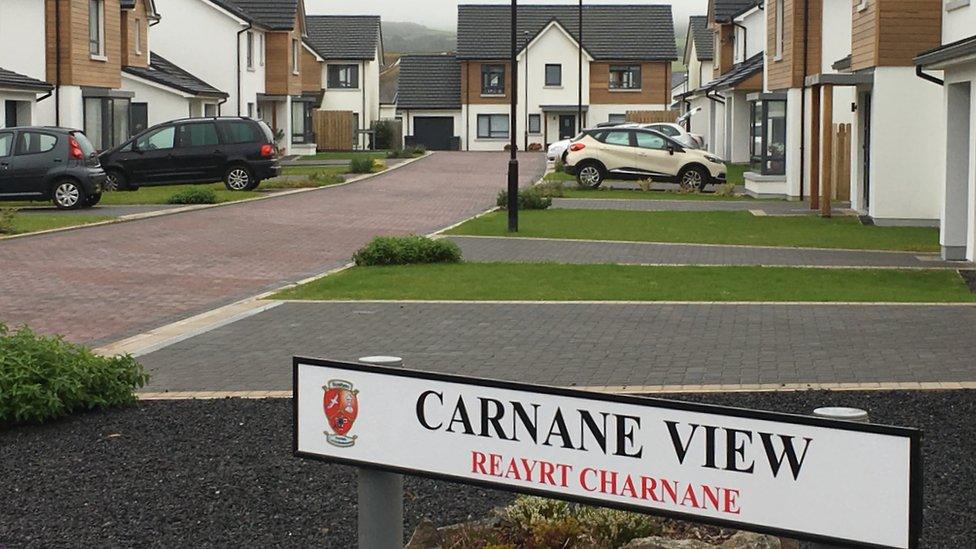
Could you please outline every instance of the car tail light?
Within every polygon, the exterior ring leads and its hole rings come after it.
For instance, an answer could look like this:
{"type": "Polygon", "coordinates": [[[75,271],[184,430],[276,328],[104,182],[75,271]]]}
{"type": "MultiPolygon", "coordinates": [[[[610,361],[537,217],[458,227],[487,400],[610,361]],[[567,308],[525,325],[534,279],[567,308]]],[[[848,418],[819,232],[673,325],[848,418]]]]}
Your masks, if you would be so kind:
{"type": "Polygon", "coordinates": [[[573,152],[576,152],[585,149],[585,144],[581,143],[574,143],[570,145],[569,150],[573,152]]]}
{"type": "Polygon", "coordinates": [[[69,140],[70,158],[80,160],[84,159],[84,155],[77,140],[73,137],[69,136],[69,140]]]}
{"type": "Polygon", "coordinates": [[[270,158],[274,156],[274,146],[270,144],[263,144],[260,151],[261,156],[265,158],[270,158]]]}

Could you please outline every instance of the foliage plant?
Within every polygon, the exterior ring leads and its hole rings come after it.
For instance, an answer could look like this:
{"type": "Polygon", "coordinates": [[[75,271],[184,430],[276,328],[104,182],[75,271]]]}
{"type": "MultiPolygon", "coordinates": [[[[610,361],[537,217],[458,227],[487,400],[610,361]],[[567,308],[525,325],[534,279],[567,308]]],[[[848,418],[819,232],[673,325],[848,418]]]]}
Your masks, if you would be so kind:
{"type": "MultiPolygon", "coordinates": [[[[518,208],[521,210],[544,210],[549,208],[552,204],[552,198],[543,194],[537,187],[524,189],[519,191],[518,196],[518,208]]],[[[498,195],[496,205],[503,209],[507,209],[508,199],[508,194],[507,190],[501,190],[498,195]]]]}
{"type": "Polygon", "coordinates": [[[171,196],[168,200],[169,204],[194,205],[199,204],[214,204],[218,202],[218,195],[214,189],[207,187],[192,187],[183,190],[171,196]]]}
{"type": "Polygon", "coordinates": [[[365,174],[373,173],[375,167],[374,160],[369,157],[355,157],[351,160],[350,167],[350,173],[365,174]]]}
{"type": "Polygon", "coordinates": [[[66,342],[62,337],[46,337],[38,335],[27,327],[12,332],[4,325],[0,323],[0,424],[38,423],[62,417],[80,411],[124,405],[135,401],[134,390],[144,386],[149,379],[142,366],[131,356],[101,357],[84,347],[66,342]]]}
{"type": "Polygon", "coordinates": [[[393,148],[396,135],[396,122],[389,120],[382,120],[374,123],[373,129],[376,148],[381,149],[388,149],[393,148]]]}
{"type": "Polygon", "coordinates": [[[546,181],[537,185],[536,188],[543,197],[554,198],[560,198],[565,196],[565,187],[563,181],[546,181]]]}
{"type": "Polygon", "coordinates": [[[376,237],[367,245],[355,253],[353,260],[357,266],[373,266],[396,265],[442,263],[460,263],[462,259],[461,249],[454,242],[421,236],[406,236],[404,237],[376,237]]]}
{"type": "Polygon", "coordinates": [[[0,234],[14,234],[16,231],[14,223],[18,210],[14,208],[4,208],[0,210],[0,234]]]}

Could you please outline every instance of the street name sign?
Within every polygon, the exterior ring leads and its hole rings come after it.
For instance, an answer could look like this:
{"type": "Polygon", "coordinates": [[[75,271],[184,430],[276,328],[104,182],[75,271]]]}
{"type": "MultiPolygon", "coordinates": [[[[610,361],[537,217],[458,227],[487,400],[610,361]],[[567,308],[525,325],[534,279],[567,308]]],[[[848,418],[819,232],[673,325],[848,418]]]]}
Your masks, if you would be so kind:
{"type": "Polygon", "coordinates": [[[815,541],[867,547],[917,548],[921,519],[921,433],[917,430],[641,397],[614,395],[374,366],[295,357],[293,365],[294,401],[294,451],[297,456],[441,479],[815,541]]]}

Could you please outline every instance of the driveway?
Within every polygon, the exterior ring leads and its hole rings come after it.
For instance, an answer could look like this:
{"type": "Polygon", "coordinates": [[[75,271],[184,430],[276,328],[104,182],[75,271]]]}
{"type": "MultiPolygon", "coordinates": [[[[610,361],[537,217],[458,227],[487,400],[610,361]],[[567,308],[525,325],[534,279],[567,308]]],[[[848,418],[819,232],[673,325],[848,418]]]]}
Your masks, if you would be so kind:
{"type": "MultiPolygon", "coordinates": [[[[504,153],[437,153],[425,159],[360,183],[265,200],[106,226],[0,242],[0,321],[12,325],[26,324],[43,333],[60,333],[73,341],[94,344],[107,343],[322,272],[347,262],[355,250],[377,235],[426,234],[492,207],[496,193],[506,185],[508,156],[504,153]]],[[[542,154],[522,156],[523,184],[541,176],[545,166],[542,154]]]]}

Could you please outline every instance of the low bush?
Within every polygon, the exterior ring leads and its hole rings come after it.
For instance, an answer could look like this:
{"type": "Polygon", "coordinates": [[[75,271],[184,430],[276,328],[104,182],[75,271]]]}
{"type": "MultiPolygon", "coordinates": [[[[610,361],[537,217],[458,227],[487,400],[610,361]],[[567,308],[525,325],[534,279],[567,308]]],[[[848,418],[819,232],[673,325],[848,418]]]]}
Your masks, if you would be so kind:
{"type": "Polygon", "coordinates": [[[425,155],[427,151],[425,147],[423,146],[416,146],[411,149],[411,153],[415,156],[420,156],[425,155]]]}
{"type": "Polygon", "coordinates": [[[209,187],[192,187],[181,191],[171,196],[168,200],[169,204],[193,205],[200,204],[217,204],[218,198],[216,191],[209,187]]]}
{"type": "Polygon", "coordinates": [[[559,173],[564,173],[565,171],[565,164],[561,161],[563,160],[556,160],[554,164],[554,172],[559,173]]]}
{"type": "Polygon", "coordinates": [[[716,188],[715,195],[722,197],[732,197],[736,196],[735,189],[736,185],[730,182],[721,185],[716,188]]]}
{"type": "MultiPolygon", "coordinates": [[[[518,192],[518,208],[521,210],[544,210],[549,208],[552,204],[552,198],[546,196],[536,187],[525,189],[518,192]]],[[[497,197],[496,205],[503,209],[507,209],[508,201],[508,194],[507,190],[502,190],[497,197]]]]}
{"type": "Polygon", "coordinates": [[[459,263],[462,259],[461,250],[456,244],[448,240],[437,240],[421,236],[409,236],[405,237],[378,237],[355,253],[353,260],[357,266],[370,266],[445,263],[459,263]]]}
{"type": "Polygon", "coordinates": [[[537,185],[536,188],[543,197],[554,198],[560,198],[565,196],[565,187],[563,181],[552,180],[548,180],[537,185]]]}
{"type": "Polygon", "coordinates": [[[411,158],[414,156],[413,152],[409,150],[399,149],[393,149],[387,152],[387,159],[398,159],[411,158]]]}
{"type": "Polygon", "coordinates": [[[262,188],[269,190],[291,189],[314,188],[339,184],[345,182],[345,176],[331,172],[315,172],[303,178],[278,178],[266,181],[262,184],[262,188]]]}
{"type": "Polygon", "coordinates": [[[503,521],[509,525],[515,542],[520,545],[541,547],[574,546],[574,541],[589,541],[582,546],[609,547],[619,547],[634,539],[663,534],[662,519],[640,514],[578,505],[536,497],[520,496],[504,510],[503,521]]]}
{"type": "Polygon", "coordinates": [[[14,227],[14,222],[18,210],[14,208],[4,208],[0,210],[0,234],[14,234],[16,231],[14,227]]]}
{"type": "Polygon", "coordinates": [[[649,178],[644,178],[646,179],[641,179],[636,182],[638,186],[641,191],[648,192],[652,190],[653,180],[649,178]]]}
{"type": "Polygon", "coordinates": [[[144,386],[148,378],[141,365],[129,355],[108,358],[95,355],[89,349],[66,342],[60,337],[42,337],[25,327],[11,333],[5,325],[0,324],[0,424],[38,423],[57,418],[79,411],[123,405],[135,401],[134,390],[144,386]]]}
{"type": "Polygon", "coordinates": [[[350,164],[350,173],[365,174],[373,173],[375,165],[373,159],[368,157],[354,157],[350,164]]]}
{"type": "Polygon", "coordinates": [[[396,127],[396,122],[389,120],[382,120],[374,123],[373,127],[375,143],[376,148],[381,149],[385,149],[393,147],[397,132],[396,127]]]}

